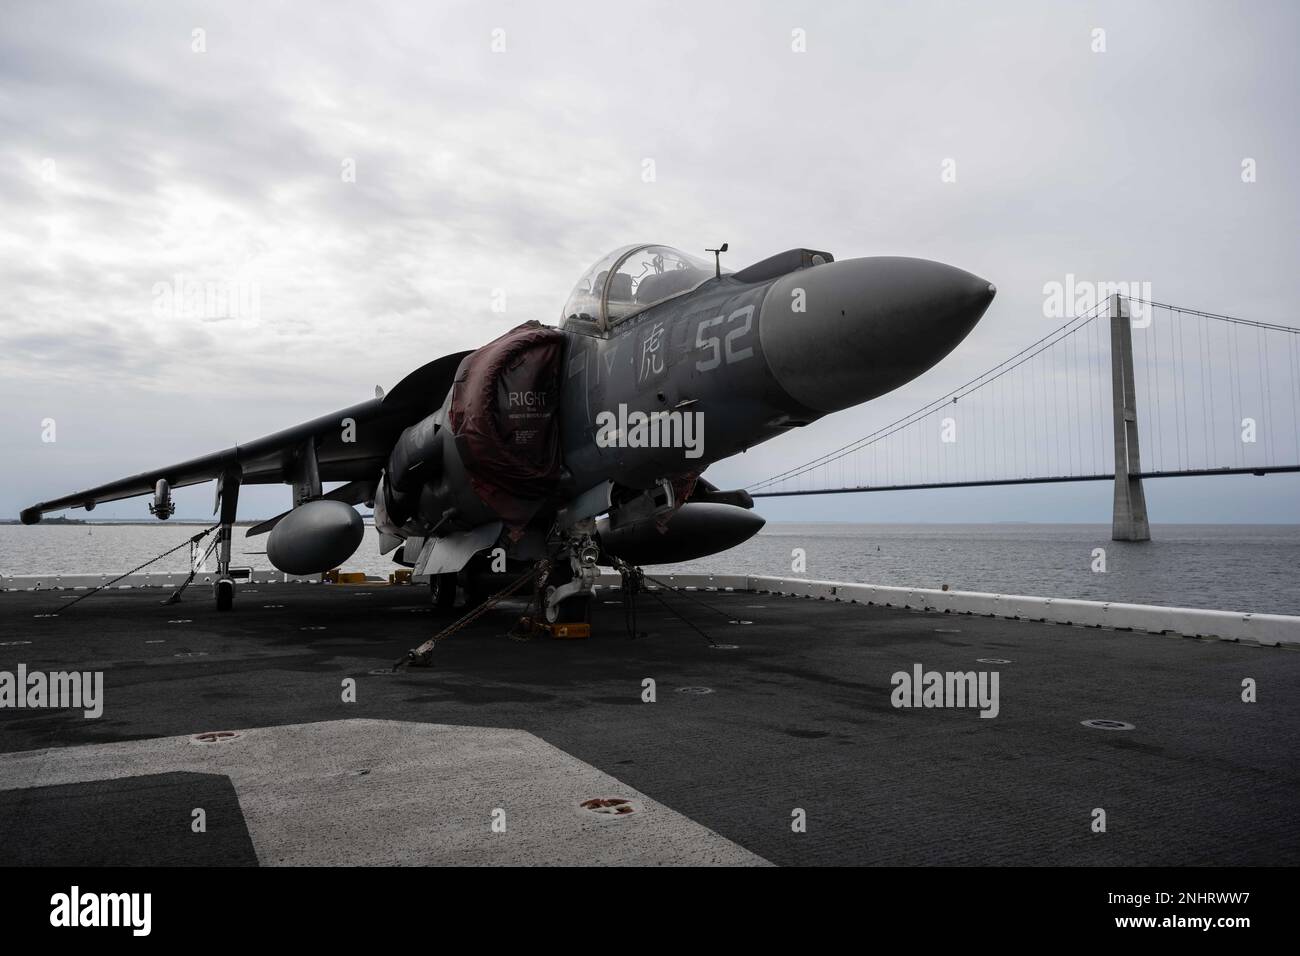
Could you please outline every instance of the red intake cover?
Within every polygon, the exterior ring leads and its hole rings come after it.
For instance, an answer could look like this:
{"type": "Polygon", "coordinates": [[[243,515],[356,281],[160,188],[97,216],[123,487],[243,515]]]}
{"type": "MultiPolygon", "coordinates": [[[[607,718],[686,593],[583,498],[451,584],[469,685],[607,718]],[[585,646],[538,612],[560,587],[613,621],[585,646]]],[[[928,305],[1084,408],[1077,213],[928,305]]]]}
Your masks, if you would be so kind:
{"type": "Polygon", "coordinates": [[[518,326],[464,358],[454,381],[449,412],[450,424],[476,495],[501,518],[516,538],[543,502],[555,489],[563,466],[558,419],[564,334],[534,321],[518,326]]]}

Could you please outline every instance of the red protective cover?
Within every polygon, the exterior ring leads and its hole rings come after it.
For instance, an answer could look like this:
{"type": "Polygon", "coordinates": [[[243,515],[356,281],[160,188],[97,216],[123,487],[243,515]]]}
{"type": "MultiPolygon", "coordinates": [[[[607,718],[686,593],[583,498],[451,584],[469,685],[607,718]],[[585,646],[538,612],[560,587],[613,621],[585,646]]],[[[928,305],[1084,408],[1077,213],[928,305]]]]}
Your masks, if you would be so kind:
{"type": "Polygon", "coordinates": [[[534,321],[520,325],[466,357],[456,375],[449,412],[450,424],[476,495],[500,517],[516,538],[544,500],[555,491],[563,465],[559,426],[560,387],[564,334],[534,321]]]}

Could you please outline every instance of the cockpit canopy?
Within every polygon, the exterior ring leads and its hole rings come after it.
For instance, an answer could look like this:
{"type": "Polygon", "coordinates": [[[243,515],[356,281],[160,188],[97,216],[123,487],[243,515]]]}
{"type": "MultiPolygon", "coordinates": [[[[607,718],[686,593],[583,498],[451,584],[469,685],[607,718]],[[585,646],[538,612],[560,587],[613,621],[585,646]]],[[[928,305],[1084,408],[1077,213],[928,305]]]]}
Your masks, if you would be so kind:
{"type": "Polygon", "coordinates": [[[579,321],[592,323],[602,331],[635,314],[663,301],[693,290],[715,275],[713,264],[668,246],[656,245],[632,245],[615,250],[590,267],[574,288],[564,306],[561,322],[579,321]]]}

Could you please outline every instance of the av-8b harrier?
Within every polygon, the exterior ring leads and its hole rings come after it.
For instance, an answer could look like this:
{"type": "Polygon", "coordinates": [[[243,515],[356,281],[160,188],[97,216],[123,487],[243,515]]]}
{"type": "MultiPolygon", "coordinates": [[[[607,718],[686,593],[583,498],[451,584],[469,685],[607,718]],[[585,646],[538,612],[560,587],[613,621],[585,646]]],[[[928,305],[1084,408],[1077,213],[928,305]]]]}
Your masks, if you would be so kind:
{"type": "Polygon", "coordinates": [[[412,372],[385,395],[242,445],[31,506],[20,513],[27,525],[49,512],[153,493],[150,511],[163,520],[172,514],[171,489],[215,480],[219,515],[217,608],[232,608],[231,537],[241,484],[291,484],[293,508],[248,530],[248,536],[269,532],[267,554],[274,567],[291,574],[317,574],[338,566],[355,552],[365,532],[356,504],[372,505],[381,549],[429,584],[435,604],[451,607],[460,584],[472,601],[497,580],[546,559],[545,614],[549,622],[584,620],[600,563],[636,566],[689,560],[736,546],[763,527],[746,491],[721,491],[701,476],[707,466],[833,412],[865,402],[906,383],[948,354],[980,320],[996,292],[989,282],[957,268],[916,258],[874,257],[836,261],[829,253],[799,248],[775,255],[735,272],[722,272],[713,264],[662,245],[632,245],[605,256],[581,278],[562,310],[559,328],[528,321],[476,350],[445,355],[412,372]],[[343,482],[326,493],[324,482],[343,482]]]}

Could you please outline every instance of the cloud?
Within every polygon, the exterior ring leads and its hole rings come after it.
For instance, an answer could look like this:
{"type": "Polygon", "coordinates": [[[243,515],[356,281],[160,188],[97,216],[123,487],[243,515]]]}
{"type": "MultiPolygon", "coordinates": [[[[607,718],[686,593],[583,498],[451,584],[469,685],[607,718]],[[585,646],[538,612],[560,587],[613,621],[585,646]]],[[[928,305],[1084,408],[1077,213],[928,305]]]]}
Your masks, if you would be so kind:
{"type": "MultiPolygon", "coordinates": [[[[1067,273],[1148,281],[1173,302],[1282,321],[1299,288],[1295,177],[1297,64],[1288,46],[1300,16],[1291,4],[1101,3],[1082,8],[1024,3],[753,4],[742,17],[723,5],[493,4],[166,4],[18,2],[7,6],[0,42],[0,397],[9,401],[0,441],[12,449],[37,442],[42,407],[105,418],[103,388],[183,437],[183,450],[131,432],[129,422],[79,432],[95,474],[68,474],[33,450],[20,485],[52,494],[221,445],[191,426],[195,396],[218,404],[230,431],[245,438],[357,399],[439,354],[472,346],[529,317],[553,322],[573,280],[609,248],[644,239],[700,250],[727,239],[733,268],[796,244],[830,249],[838,255],[908,254],[943,260],[993,278],[1001,291],[994,309],[960,351],[905,392],[764,447],[717,469],[725,480],[751,481],[921,403],[1042,334],[1041,285],[1067,273]],[[259,290],[259,316],[247,324],[158,316],[155,288],[179,276],[212,284],[246,283],[259,290]],[[1247,191],[1236,176],[1242,155],[1260,159],[1261,181],[1247,191]],[[1108,52],[1091,53],[1090,31],[1108,29],[1108,52]],[[958,183],[939,181],[943,159],[957,159],[958,183]],[[807,53],[791,51],[792,30],[806,30],[807,53]],[[506,292],[508,312],[491,311],[494,291],[506,292]],[[644,159],[654,159],[656,181],[641,181],[644,159]],[[204,30],[205,53],[193,52],[194,29],[204,30]]],[[[15,477],[0,493],[0,507],[14,512],[23,502],[15,477]]]]}

